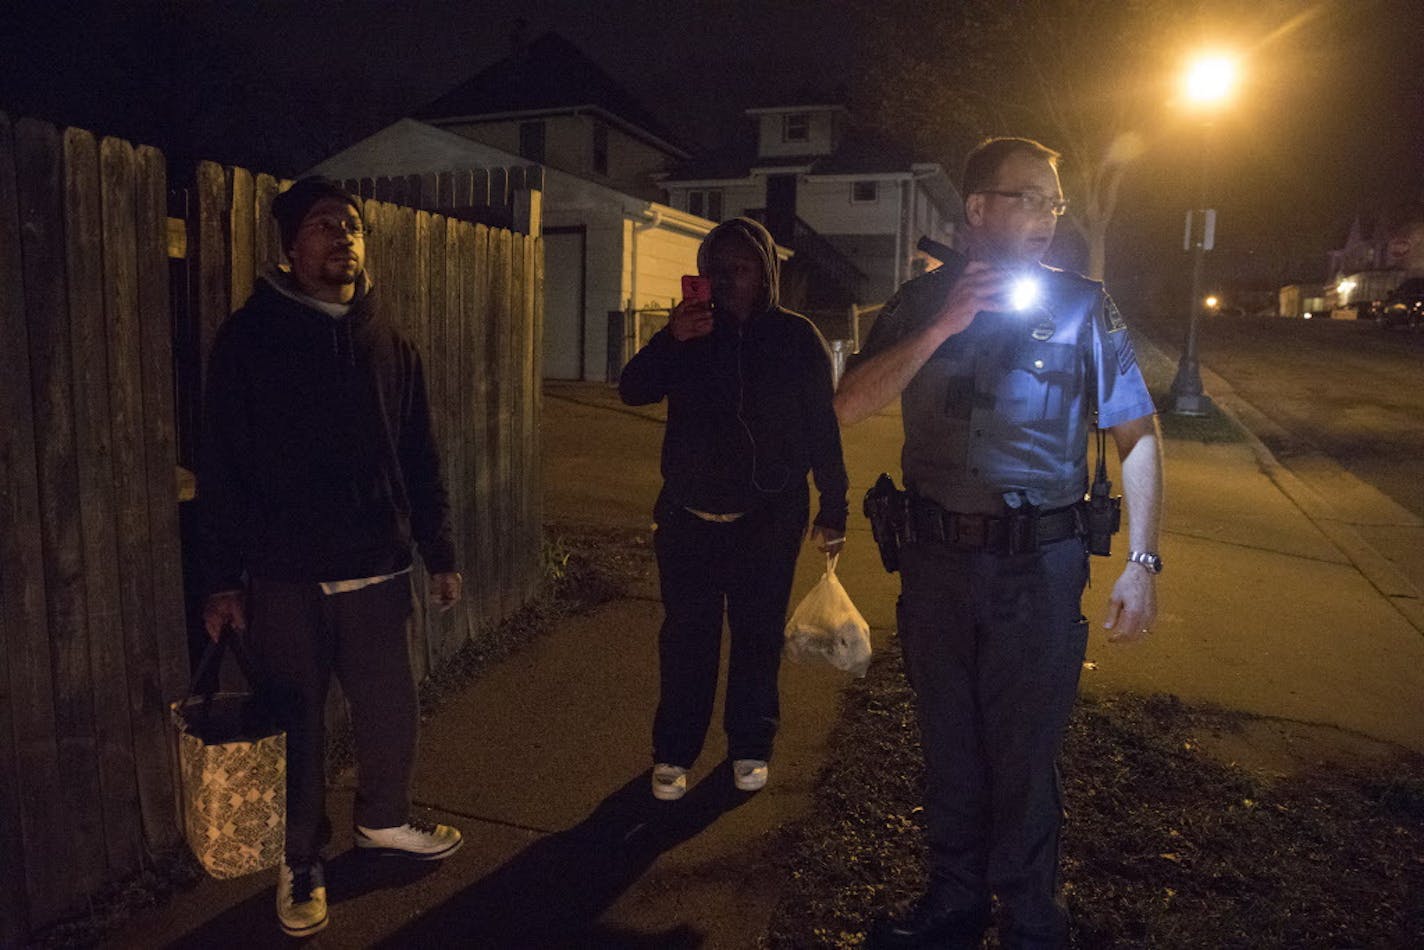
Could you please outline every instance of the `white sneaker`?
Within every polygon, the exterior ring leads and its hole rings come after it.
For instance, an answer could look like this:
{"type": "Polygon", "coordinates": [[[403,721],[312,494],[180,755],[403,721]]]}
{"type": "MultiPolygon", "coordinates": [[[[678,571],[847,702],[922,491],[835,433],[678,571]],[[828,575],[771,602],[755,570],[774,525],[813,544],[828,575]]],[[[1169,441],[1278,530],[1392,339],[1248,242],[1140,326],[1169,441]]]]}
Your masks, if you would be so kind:
{"type": "Polygon", "coordinates": [[[419,860],[443,860],[459,849],[463,842],[461,831],[450,826],[413,818],[408,823],[390,828],[373,829],[356,825],[354,837],[357,848],[372,849],[384,854],[407,857],[419,860]]]}
{"type": "Polygon", "coordinates": [[[280,866],[276,897],[276,907],[281,929],[291,937],[305,937],[315,934],[326,927],[329,919],[323,869],[320,860],[292,865],[285,858],[280,866]]]}
{"type": "Polygon", "coordinates": [[[750,792],[757,791],[763,788],[768,780],[769,770],[768,762],[763,760],[740,759],[733,762],[733,769],[735,786],[738,790],[750,792]]]}
{"type": "Polygon", "coordinates": [[[652,792],[655,798],[666,801],[677,800],[684,796],[687,790],[687,769],[664,763],[660,763],[654,766],[652,774],[652,792]]]}

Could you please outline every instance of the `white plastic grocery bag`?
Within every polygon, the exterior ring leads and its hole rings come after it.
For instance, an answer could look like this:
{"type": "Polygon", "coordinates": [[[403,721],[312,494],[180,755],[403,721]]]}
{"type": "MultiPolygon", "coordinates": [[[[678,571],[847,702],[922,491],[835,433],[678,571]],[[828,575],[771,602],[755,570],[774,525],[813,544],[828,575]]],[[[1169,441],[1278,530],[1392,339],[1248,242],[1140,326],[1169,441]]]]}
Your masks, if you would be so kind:
{"type": "Polygon", "coordinates": [[[794,610],[785,628],[784,656],[796,662],[828,664],[833,667],[863,677],[869,665],[871,654],[868,624],[853,603],[834,572],[839,555],[827,555],[827,570],[794,610]]]}

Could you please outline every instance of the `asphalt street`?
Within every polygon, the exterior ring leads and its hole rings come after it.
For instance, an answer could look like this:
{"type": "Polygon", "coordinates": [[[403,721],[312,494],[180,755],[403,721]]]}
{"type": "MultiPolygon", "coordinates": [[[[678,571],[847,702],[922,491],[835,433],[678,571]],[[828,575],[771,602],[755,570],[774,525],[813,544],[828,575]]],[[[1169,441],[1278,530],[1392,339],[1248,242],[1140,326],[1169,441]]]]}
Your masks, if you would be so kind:
{"type": "MultiPolygon", "coordinates": [[[[1270,459],[1315,491],[1334,510],[1334,518],[1349,522],[1368,544],[1419,589],[1424,590],[1424,547],[1417,532],[1424,510],[1424,333],[1385,329],[1370,323],[1316,319],[1310,321],[1279,318],[1214,318],[1199,324],[1199,346],[1208,392],[1232,412],[1269,451],[1270,459]]],[[[1150,322],[1144,328],[1170,351],[1180,342],[1180,327],[1150,322]]]]}

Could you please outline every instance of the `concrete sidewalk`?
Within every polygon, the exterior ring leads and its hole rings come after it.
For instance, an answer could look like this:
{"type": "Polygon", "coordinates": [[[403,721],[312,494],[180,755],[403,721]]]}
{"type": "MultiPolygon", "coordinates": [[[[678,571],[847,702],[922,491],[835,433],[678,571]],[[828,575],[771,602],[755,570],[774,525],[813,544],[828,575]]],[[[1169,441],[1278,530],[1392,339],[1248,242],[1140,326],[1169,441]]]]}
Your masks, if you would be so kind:
{"type": "MultiPolygon", "coordinates": [[[[467,846],[435,867],[357,859],[349,850],[350,775],[331,796],[337,838],[329,870],[332,923],[311,945],[335,947],[450,945],[464,947],[754,947],[775,903],[782,828],[807,813],[845,676],[828,670],[783,667],[783,724],[767,790],[751,797],[732,791],[718,713],[688,796],[679,803],[655,803],[647,791],[650,716],[656,699],[656,635],[661,616],[653,577],[620,600],[566,622],[453,697],[424,728],[416,798],[439,818],[462,826],[467,846]]],[[[1094,634],[1084,690],[1165,692],[1357,737],[1424,749],[1424,638],[1406,615],[1419,604],[1412,586],[1383,590],[1368,574],[1369,546],[1339,520],[1319,498],[1302,505],[1252,441],[1222,444],[1169,440],[1161,619],[1148,643],[1118,648],[1094,634]]],[[[646,528],[658,480],[656,460],[662,432],[658,410],[627,410],[607,385],[548,386],[544,406],[546,513],[551,522],[646,528]]],[[[204,883],[136,919],[110,942],[117,946],[260,946],[283,942],[272,911],[273,877],[265,874],[237,881],[204,883]]],[[[899,417],[892,409],[844,433],[853,489],[850,544],[838,571],[881,643],[891,634],[897,579],[881,571],[858,500],[880,470],[898,472],[899,417]]],[[[1119,563],[1096,559],[1086,610],[1097,627],[1119,563]]],[[[808,548],[801,559],[793,602],[813,584],[824,563],[808,548]]],[[[1143,361],[1166,359],[1148,348],[1143,361]]]]}

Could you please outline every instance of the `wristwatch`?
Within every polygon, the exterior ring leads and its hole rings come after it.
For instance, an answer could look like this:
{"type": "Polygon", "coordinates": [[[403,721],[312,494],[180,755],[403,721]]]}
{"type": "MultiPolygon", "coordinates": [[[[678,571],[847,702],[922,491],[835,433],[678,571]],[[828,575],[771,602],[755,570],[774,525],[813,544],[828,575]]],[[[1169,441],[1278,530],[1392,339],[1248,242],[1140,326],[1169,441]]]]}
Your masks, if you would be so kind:
{"type": "Polygon", "coordinates": [[[1163,569],[1163,563],[1160,557],[1154,553],[1132,551],[1128,554],[1127,561],[1133,563],[1137,563],[1145,567],[1153,574],[1160,574],[1163,569]]]}

